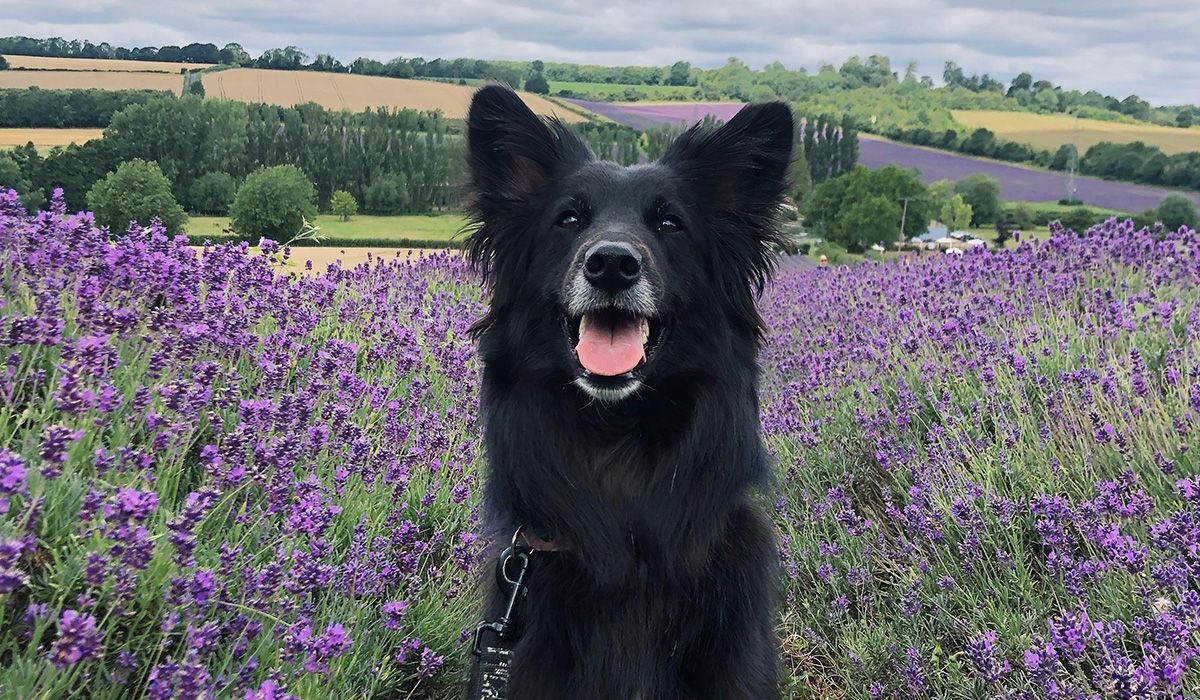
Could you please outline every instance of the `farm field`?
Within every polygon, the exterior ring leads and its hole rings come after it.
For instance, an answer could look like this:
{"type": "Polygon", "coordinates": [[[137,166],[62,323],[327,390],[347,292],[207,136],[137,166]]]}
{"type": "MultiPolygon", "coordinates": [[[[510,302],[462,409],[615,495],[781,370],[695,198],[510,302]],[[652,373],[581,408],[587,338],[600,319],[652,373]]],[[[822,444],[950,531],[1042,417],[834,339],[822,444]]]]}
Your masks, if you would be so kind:
{"type": "MultiPolygon", "coordinates": [[[[1001,185],[1001,198],[1034,202],[1055,202],[1066,197],[1068,178],[1065,174],[903,144],[860,134],[859,163],[871,169],[891,165],[919,169],[926,183],[942,179],[955,180],[974,173],[984,172],[998,179],[1001,185]]],[[[662,124],[688,124],[710,115],[723,120],[729,119],[743,106],[739,103],[699,103],[648,105],[621,103],[605,103],[572,99],[567,101],[617,122],[642,130],[662,124]]],[[[1097,178],[1077,177],[1075,196],[1087,204],[1125,212],[1139,212],[1153,207],[1171,191],[1160,188],[1108,181],[1097,178]]],[[[1200,193],[1184,192],[1188,196],[1200,204],[1200,193]]]]}
{"type": "Polygon", "coordinates": [[[182,69],[194,70],[209,67],[215,64],[187,63],[109,59],[94,59],[12,55],[5,56],[12,68],[17,69],[66,71],[108,71],[131,72],[157,72],[179,74],[182,69]]]}
{"type": "Polygon", "coordinates": [[[1149,124],[1128,124],[1089,119],[1077,119],[1068,115],[1047,115],[1002,111],[953,110],[952,114],[955,120],[973,128],[987,128],[1001,138],[1031,145],[1038,148],[1054,151],[1062,145],[1075,141],[1081,155],[1091,146],[1101,142],[1127,143],[1138,141],[1157,147],[1169,155],[1183,152],[1200,151],[1200,128],[1183,129],[1149,124]],[[1077,136],[1075,132],[1077,124],[1079,129],[1077,136]]]}
{"type": "Polygon", "coordinates": [[[92,88],[108,90],[139,89],[168,91],[181,94],[184,78],[177,74],[148,72],[98,71],[59,70],[53,71],[0,71],[0,88],[17,88],[38,87],[46,89],[79,89],[92,88]]]}
{"type": "MultiPolygon", "coordinates": [[[[465,220],[459,215],[426,216],[422,215],[390,216],[355,215],[347,222],[340,221],[339,217],[329,214],[319,214],[315,222],[320,228],[320,234],[339,239],[379,239],[441,241],[451,241],[465,224],[465,220]]],[[[229,217],[190,216],[186,228],[189,236],[203,236],[207,233],[219,238],[223,229],[230,228],[229,217]]]]}
{"type": "Polygon", "coordinates": [[[692,97],[696,92],[697,88],[689,86],[643,85],[591,83],[560,81],[548,81],[551,95],[565,90],[581,96],[586,95],[593,99],[602,97],[611,100],[628,100],[627,94],[636,93],[639,101],[648,101],[677,99],[692,97]]]}
{"type": "MultiPolygon", "coordinates": [[[[473,89],[469,87],[433,81],[302,71],[281,71],[239,68],[203,74],[202,81],[207,95],[212,97],[290,106],[312,101],[330,109],[360,111],[370,108],[386,107],[425,110],[440,109],[447,117],[458,119],[465,117],[473,89]]],[[[567,122],[581,122],[584,118],[537,95],[522,93],[522,98],[536,113],[557,116],[567,122]]]]}
{"type": "MultiPolygon", "coordinates": [[[[159,232],[112,240],[56,203],[51,212],[28,220],[10,194],[0,196],[0,282],[7,291],[2,319],[8,367],[0,413],[0,585],[12,610],[0,623],[0,683],[13,697],[130,697],[182,686],[212,697],[456,697],[464,679],[468,636],[476,620],[475,576],[491,575],[477,518],[480,478],[477,368],[468,326],[484,309],[479,280],[454,253],[280,277],[270,251],[218,245],[203,254],[159,232]]],[[[780,469],[771,499],[780,539],[784,698],[1108,697],[1119,683],[1138,688],[1138,697],[1190,697],[1200,685],[1200,558],[1200,238],[1193,232],[1165,237],[1109,225],[1008,251],[819,269],[799,257],[785,260],[760,304],[768,330],[763,352],[762,428],[780,469]]]]}
{"type": "Polygon", "coordinates": [[[40,149],[47,149],[56,146],[65,146],[72,143],[79,144],[102,137],[103,130],[98,128],[1,128],[0,133],[0,148],[8,148],[16,146],[23,146],[30,141],[40,149]]]}

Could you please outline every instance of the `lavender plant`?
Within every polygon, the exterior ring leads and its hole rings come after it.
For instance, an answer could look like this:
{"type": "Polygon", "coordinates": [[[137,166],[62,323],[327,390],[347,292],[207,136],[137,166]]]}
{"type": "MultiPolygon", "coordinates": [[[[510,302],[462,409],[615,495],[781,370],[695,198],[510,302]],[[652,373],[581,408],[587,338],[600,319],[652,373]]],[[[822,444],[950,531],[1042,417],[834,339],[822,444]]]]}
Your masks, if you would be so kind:
{"type": "MultiPolygon", "coordinates": [[[[286,246],[211,245],[198,252],[154,226],[111,238],[87,213],[67,214],[59,192],[50,211],[28,218],[11,192],[0,194],[0,681],[5,697],[304,698],[457,696],[465,669],[464,636],[475,620],[474,576],[487,574],[477,522],[479,468],[476,367],[466,328],[482,310],[478,284],[458,256],[445,254],[288,274],[286,246]]],[[[778,625],[787,668],[784,694],[799,698],[1185,698],[1200,694],[1200,493],[1195,426],[1200,409],[1200,241],[1194,232],[1139,231],[1111,220],[1078,236],[1064,230],[1011,251],[826,269],[786,262],[762,304],[772,331],[764,352],[763,428],[780,464],[776,508],[786,599],[778,625]]]]}

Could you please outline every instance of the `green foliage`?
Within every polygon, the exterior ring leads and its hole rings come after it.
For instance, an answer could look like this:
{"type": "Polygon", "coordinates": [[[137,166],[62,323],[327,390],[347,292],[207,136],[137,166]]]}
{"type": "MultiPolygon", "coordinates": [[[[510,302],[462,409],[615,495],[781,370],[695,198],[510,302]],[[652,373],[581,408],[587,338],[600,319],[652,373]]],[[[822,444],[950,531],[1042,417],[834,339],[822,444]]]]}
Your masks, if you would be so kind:
{"type": "Polygon", "coordinates": [[[366,188],[364,195],[365,211],[370,214],[383,215],[392,215],[404,213],[408,211],[410,204],[406,179],[402,174],[397,174],[378,179],[366,188]]]}
{"type": "Polygon", "coordinates": [[[134,104],[142,104],[152,100],[173,98],[171,93],[146,90],[67,89],[60,90],[32,87],[21,89],[0,89],[0,128],[102,128],[108,125],[114,114],[134,104]]]}
{"type": "Polygon", "coordinates": [[[1013,221],[1002,214],[996,221],[995,226],[996,234],[995,245],[998,247],[1003,247],[1011,237],[1014,226],[1013,221]]]}
{"type": "Polygon", "coordinates": [[[1183,128],[1191,128],[1195,122],[1194,111],[1190,108],[1184,108],[1176,115],[1175,122],[1176,126],[1183,128]]]}
{"type": "Polygon", "coordinates": [[[970,226],[973,213],[972,205],[966,203],[961,194],[955,194],[944,202],[940,211],[940,220],[952,231],[964,230],[970,226]]]}
{"type": "Polygon", "coordinates": [[[31,211],[41,204],[44,196],[40,190],[36,190],[29,179],[23,174],[19,165],[10,154],[0,152],[0,189],[11,189],[16,191],[20,196],[21,201],[27,210],[31,211]]]}
{"type": "Polygon", "coordinates": [[[1067,170],[1073,165],[1078,168],[1078,152],[1075,144],[1063,144],[1055,153],[1049,166],[1051,170],[1063,171],[1067,170]]]}
{"type": "Polygon", "coordinates": [[[969,224],[978,227],[995,222],[1000,209],[1000,202],[999,195],[1000,189],[999,182],[994,178],[982,172],[964,177],[954,183],[954,192],[962,196],[963,201],[970,206],[973,213],[969,224]]]}
{"type": "Polygon", "coordinates": [[[549,84],[543,75],[537,74],[529,78],[525,81],[524,88],[526,91],[537,94],[545,95],[549,93],[549,84]]]}
{"type": "Polygon", "coordinates": [[[198,76],[196,76],[189,81],[187,88],[187,94],[201,97],[201,98],[205,96],[205,90],[202,81],[198,76]]]}
{"type": "Polygon", "coordinates": [[[237,183],[231,175],[223,172],[211,172],[202,176],[192,183],[188,191],[187,205],[189,210],[198,214],[215,215],[223,215],[227,214],[236,193],[237,183]]]}
{"type": "Polygon", "coordinates": [[[330,204],[330,211],[339,217],[342,222],[349,221],[351,216],[357,213],[358,203],[350,193],[343,190],[338,190],[333,193],[330,204]]]}
{"type": "Polygon", "coordinates": [[[1026,231],[1034,227],[1033,213],[1028,205],[1020,203],[1013,207],[1011,212],[1003,215],[1001,220],[1009,223],[1018,230],[1026,231]]]}
{"type": "Polygon", "coordinates": [[[691,69],[690,63],[684,61],[678,61],[670,67],[666,83],[673,86],[684,86],[689,84],[691,69]]]}
{"type": "Polygon", "coordinates": [[[1077,233],[1081,233],[1093,226],[1101,222],[1105,219],[1104,215],[1096,211],[1086,207],[1073,207],[1056,218],[1063,226],[1077,233]]]}
{"type": "Polygon", "coordinates": [[[2,55],[0,55],[0,70],[9,70],[10,66],[6,58],[2,55]]]}
{"type": "Polygon", "coordinates": [[[1196,230],[1200,225],[1196,204],[1188,197],[1176,194],[1172,194],[1164,198],[1157,206],[1155,210],[1158,220],[1162,222],[1165,230],[1174,231],[1183,226],[1196,230]]]}
{"type": "Polygon", "coordinates": [[[238,189],[230,210],[233,226],[239,235],[249,240],[265,237],[281,242],[286,241],[300,232],[305,220],[313,220],[316,215],[316,193],[312,183],[306,174],[294,165],[281,165],[259,170],[250,174],[238,189]]]}
{"type": "Polygon", "coordinates": [[[108,228],[114,234],[123,234],[132,221],[144,226],[149,226],[153,218],[158,218],[169,233],[180,232],[187,220],[187,215],[175,200],[171,192],[170,184],[156,163],[135,159],[120,164],[115,171],[93,186],[87,194],[88,207],[94,212],[97,224],[108,228]]]}
{"type": "Polygon", "coordinates": [[[876,243],[886,245],[895,243],[901,236],[901,218],[904,226],[903,237],[909,238],[926,229],[932,208],[927,191],[916,172],[891,166],[874,170],[859,166],[848,173],[831,179],[817,186],[805,202],[806,224],[828,239],[852,251],[861,251],[876,243]],[[901,200],[909,197],[906,214],[901,200]]]}
{"type": "Polygon", "coordinates": [[[794,148],[794,156],[791,173],[791,182],[792,188],[791,195],[797,203],[803,202],[804,199],[812,189],[813,185],[809,167],[804,150],[803,142],[794,148]]]}

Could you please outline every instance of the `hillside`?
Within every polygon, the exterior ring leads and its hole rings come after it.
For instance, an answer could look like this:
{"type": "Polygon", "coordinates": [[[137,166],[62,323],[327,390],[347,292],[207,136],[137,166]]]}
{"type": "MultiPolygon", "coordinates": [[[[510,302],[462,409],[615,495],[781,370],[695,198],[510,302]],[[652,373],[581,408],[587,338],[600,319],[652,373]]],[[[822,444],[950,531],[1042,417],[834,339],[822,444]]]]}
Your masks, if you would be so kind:
{"type": "MultiPolygon", "coordinates": [[[[464,118],[474,88],[438,82],[335,73],[254,69],[232,69],[204,74],[202,80],[206,94],[212,97],[290,106],[312,101],[330,109],[344,109],[355,111],[381,107],[441,110],[449,118],[464,118]]],[[[582,122],[584,118],[542,97],[524,93],[523,100],[537,113],[557,116],[567,122],[582,122]]]]}
{"type": "Polygon", "coordinates": [[[139,89],[169,91],[180,95],[183,88],[183,77],[177,74],[154,72],[59,70],[41,70],[19,71],[0,71],[0,88],[20,88],[37,87],[45,89],[80,89],[93,88],[107,90],[139,89]]]}
{"type": "MultiPolygon", "coordinates": [[[[1060,173],[904,144],[864,135],[860,136],[859,163],[871,168],[893,165],[920,170],[924,181],[955,180],[974,173],[984,172],[1000,180],[1002,198],[1015,201],[1053,202],[1065,197],[1069,176],[1060,173]]],[[[642,130],[659,125],[692,123],[710,115],[723,120],[729,119],[741,108],[741,104],[707,103],[651,105],[622,103],[602,103],[570,99],[573,104],[625,125],[642,130]]],[[[1086,177],[1075,177],[1076,197],[1086,203],[1105,208],[1129,212],[1143,211],[1156,205],[1171,190],[1086,177]]],[[[1193,200],[1200,204],[1200,195],[1187,193],[1193,200]]]]}
{"type": "Polygon", "coordinates": [[[1038,114],[1022,112],[978,110],[953,110],[952,115],[956,121],[973,128],[987,128],[1001,138],[1053,151],[1063,144],[1074,142],[1081,154],[1093,145],[1101,142],[1124,143],[1139,141],[1158,148],[1168,155],[1200,150],[1200,127],[1182,128],[1140,123],[1125,123],[1088,119],[1078,119],[1070,115],[1056,114],[1038,114]]]}
{"type": "Polygon", "coordinates": [[[88,71],[157,72],[179,74],[181,70],[191,70],[207,68],[215,64],[108,59],[64,58],[57,57],[27,56],[7,54],[6,58],[12,69],[70,71],[88,71]]]}

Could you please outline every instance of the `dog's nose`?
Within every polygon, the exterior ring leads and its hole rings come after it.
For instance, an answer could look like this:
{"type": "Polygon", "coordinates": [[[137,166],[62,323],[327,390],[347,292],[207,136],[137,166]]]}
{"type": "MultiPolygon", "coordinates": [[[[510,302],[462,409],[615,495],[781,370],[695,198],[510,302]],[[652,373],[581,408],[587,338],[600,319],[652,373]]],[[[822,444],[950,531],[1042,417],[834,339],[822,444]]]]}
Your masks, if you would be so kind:
{"type": "Polygon", "coordinates": [[[629,288],[638,281],[641,273],[641,256],[630,244],[621,242],[603,241],[592,246],[587,252],[584,259],[584,274],[588,281],[597,288],[612,293],[619,292],[629,288]]]}

